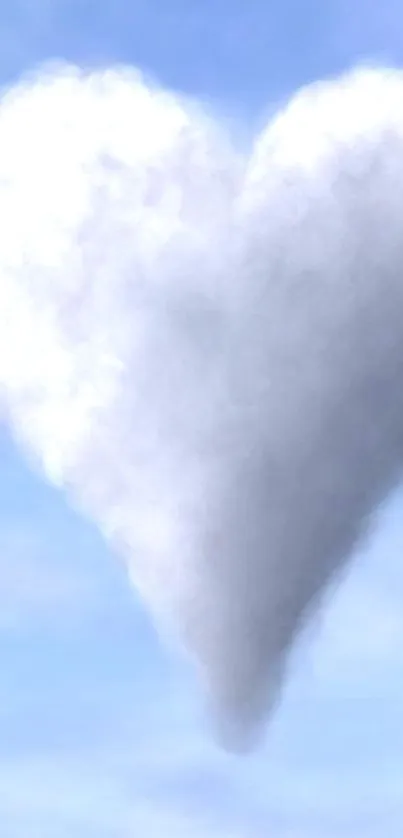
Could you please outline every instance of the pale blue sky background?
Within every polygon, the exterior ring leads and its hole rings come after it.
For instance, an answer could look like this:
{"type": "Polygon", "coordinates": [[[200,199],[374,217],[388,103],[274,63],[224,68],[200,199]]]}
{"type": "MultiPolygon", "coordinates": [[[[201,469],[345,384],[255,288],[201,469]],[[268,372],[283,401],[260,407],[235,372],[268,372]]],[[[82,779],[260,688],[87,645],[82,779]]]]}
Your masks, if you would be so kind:
{"type": "MultiPolygon", "coordinates": [[[[244,838],[396,838],[403,834],[403,504],[398,494],[381,516],[381,525],[325,617],[313,628],[314,644],[300,650],[284,703],[261,752],[243,761],[220,754],[209,737],[193,677],[161,645],[139,603],[127,585],[123,567],[111,556],[96,530],[67,506],[63,497],[32,474],[4,433],[0,442],[0,838],[244,838]]],[[[386,7],[374,0],[127,0],[0,0],[0,75],[5,84],[44,59],[61,57],[86,63],[129,62],[147,69],[167,85],[213,99],[217,107],[253,123],[301,83],[332,73],[366,57],[403,64],[403,9],[400,0],[388,0],[386,7]]]]}

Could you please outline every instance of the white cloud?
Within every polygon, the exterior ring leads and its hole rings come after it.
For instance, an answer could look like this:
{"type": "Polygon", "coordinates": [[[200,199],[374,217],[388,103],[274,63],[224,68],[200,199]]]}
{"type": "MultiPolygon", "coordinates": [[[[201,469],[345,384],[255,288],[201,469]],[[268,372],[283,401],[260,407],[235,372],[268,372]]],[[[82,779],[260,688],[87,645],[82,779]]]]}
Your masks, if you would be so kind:
{"type": "MultiPolygon", "coordinates": [[[[162,625],[176,625],[201,674],[226,742],[257,728],[281,685],[287,656],[308,610],[353,550],[370,515],[395,482],[401,450],[402,393],[401,382],[401,188],[403,168],[402,72],[363,70],[301,92],[259,135],[248,157],[201,107],[149,85],[130,69],[84,74],[78,68],[51,69],[7,92],[0,109],[0,157],[3,234],[1,282],[0,376],[4,412],[22,445],[35,454],[50,479],[65,487],[127,560],[130,576],[162,625]]],[[[393,619],[387,626],[379,605],[378,630],[388,644],[396,628],[393,619]]]]}

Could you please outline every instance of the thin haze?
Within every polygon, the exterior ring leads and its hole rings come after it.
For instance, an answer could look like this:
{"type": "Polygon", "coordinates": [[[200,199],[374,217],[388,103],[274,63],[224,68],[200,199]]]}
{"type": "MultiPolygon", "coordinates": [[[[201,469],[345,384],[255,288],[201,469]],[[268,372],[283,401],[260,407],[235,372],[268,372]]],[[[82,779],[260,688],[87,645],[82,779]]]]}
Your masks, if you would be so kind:
{"type": "Polygon", "coordinates": [[[402,326],[403,196],[403,72],[367,68],[302,91],[264,130],[247,154],[197,103],[175,97],[124,68],[85,75],[75,68],[49,68],[4,93],[0,108],[0,215],[2,222],[0,277],[0,375],[3,415],[31,458],[91,516],[127,563],[130,575],[166,636],[178,638],[196,663],[223,741],[233,747],[250,742],[277,698],[294,641],[333,577],[343,569],[370,517],[398,479],[403,452],[402,326]]]}

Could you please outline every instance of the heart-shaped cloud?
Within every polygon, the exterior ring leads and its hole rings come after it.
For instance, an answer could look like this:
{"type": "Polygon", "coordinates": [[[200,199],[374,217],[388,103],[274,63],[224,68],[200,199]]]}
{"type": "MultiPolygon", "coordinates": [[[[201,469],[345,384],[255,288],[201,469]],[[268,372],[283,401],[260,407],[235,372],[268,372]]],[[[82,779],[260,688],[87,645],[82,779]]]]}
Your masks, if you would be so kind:
{"type": "Polygon", "coordinates": [[[403,75],[398,72],[366,69],[303,91],[263,131],[248,156],[197,104],[163,92],[128,70],[84,74],[72,67],[43,71],[5,93],[0,106],[0,375],[3,414],[24,446],[56,484],[63,485],[125,557],[131,577],[165,631],[174,631],[194,659],[230,744],[253,732],[277,695],[292,642],[334,574],[344,566],[369,516],[397,479],[403,444],[403,281],[403,75]]]}

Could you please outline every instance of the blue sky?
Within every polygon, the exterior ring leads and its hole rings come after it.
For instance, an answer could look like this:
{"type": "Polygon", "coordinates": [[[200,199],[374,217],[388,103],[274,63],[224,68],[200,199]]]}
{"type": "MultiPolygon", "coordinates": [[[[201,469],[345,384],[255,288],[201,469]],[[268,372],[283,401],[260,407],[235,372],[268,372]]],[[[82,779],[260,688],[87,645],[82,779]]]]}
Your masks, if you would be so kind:
{"type": "MultiPolygon", "coordinates": [[[[148,618],[127,583],[123,566],[111,555],[95,528],[67,506],[65,499],[30,470],[4,431],[0,439],[0,831],[2,838],[160,838],[342,838],[376,838],[403,834],[403,731],[402,720],[403,580],[403,504],[399,492],[383,511],[376,531],[325,616],[319,618],[296,654],[292,679],[263,749],[243,761],[219,753],[210,737],[193,675],[161,644],[148,618]]],[[[221,110],[253,124],[299,85],[367,58],[403,63],[402,10],[399,0],[390,0],[385,8],[374,0],[284,0],[276,3],[254,0],[15,0],[10,4],[0,3],[0,74],[5,85],[43,60],[61,57],[87,64],[127,62],[148,70],[164,84],[209,99],[221,110]]]]}

